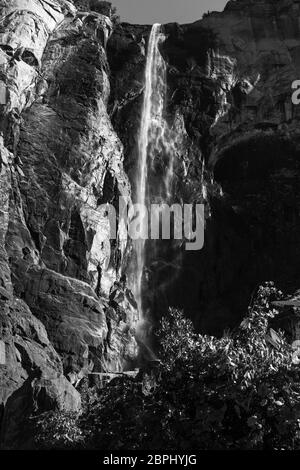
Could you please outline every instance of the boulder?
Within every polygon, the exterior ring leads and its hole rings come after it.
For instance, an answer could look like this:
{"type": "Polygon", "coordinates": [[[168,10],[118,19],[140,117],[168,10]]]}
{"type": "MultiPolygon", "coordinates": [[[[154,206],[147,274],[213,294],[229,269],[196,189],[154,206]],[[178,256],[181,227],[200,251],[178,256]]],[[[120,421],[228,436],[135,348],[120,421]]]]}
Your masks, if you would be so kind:
{"type": "Polygon", "coordinates": [[[81,407],[81,400],[80,395],[65,377],[61,376],[60,377],[34,378],[35,379],[28,378],[20,388],[10,396],[6,404],[3,420],[2,429],[2,440],[1,447],[4,449],[33,449],[33,420],[35,415],[54,410],[59,411],[70,411],[79,412],[81,407]]]}

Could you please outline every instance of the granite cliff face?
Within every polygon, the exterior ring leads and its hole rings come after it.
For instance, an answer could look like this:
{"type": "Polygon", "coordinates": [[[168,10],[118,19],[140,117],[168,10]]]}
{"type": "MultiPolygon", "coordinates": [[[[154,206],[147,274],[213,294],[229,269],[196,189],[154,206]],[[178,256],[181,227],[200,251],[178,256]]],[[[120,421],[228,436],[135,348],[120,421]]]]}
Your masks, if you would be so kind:
{"type": "MultiPolygon", "coordinates": [[[[29,446],[22,437],[22,426],[30,414],[54,408],[80,409],[80,397],[75,387],[82,377],[92,371],[119,371],[133,364],[137,354],[134,326],[135,308],[117,282],[128,270],[132,256],[130,243],[122,242],[120,224],[117,241],[108,241],[109,223],[103,203],[117,204],[120,195],[130,204],[135,195],[134,179],[137,159],[137,141],[144,84],[145,55],[150,27],[114,23],[110,7],[98,1],[33,0],[1,0],[0,55],[1,168],[0,179],[0,406],[1,438],[3,447],[29,446]],[[109,294],[115,284],[120,294],[112,299],[109,294]]],[[[297,258],[300,250],[299,223],[299,108],[291,103],[291,83],[300,77],[300,2],[291,0],[238,0],[229,2],[223,13],[212,13],[190,25],[164,25],[166,41],[160,48],[168,67],[166,119],[173,144],[174,166],[171,186],[174,202],[204,202],[206,209],[205,246],[200,252],[186,252],[180,244],[163,243],[154,256],[149,244],[145,285],[153,318],[157,320],[169,305],[183,307],[199,329],[214,333],[235,325],[249,301],[251,293],[260,281],[272,279],[289,292],[299,288],[297,258]]],[[[151,184],[157,184],[165,156],[157,155],[157,170],[151,184]]]]}
{"type": "Polygon", "coordinates": [[[107,236],[109,225],[107,214],[98,207],[121,196],[130,204],[130,185],[123,168],[123,146],[112,125],[106,110],[110,89],[108,64],[105,48],[113,27],[110,19],[98,12],[78,12],[71,2],[57,1],[16,0],[1,3],[1,24],[0,43],[1,65],[1,216],[1,327],[2,363],[0,367],[1,383],[2,431],[4,446],[17,445],[18,419],[46,406],[76,409],[80,406],[79,394],[72,385],[91,370],[119,370],[136,355],[135,341],[130,330],[131,321],[129,308],[123,317],[109,303],[108,292],[121,273],[126,244],[116,241],[111,247],[107,236]],[[49,396],[49,400],[38,400],[39,393],[49,396]]]}
{"type": "Polygon", "coordinates": [[[215,34],[216,44],[208,62],[208,75],[216,86],[215,95],[219,104],[215,120],[210,128],[210,139],[207,161],[216,181],[221,184],[224,195],[223,200],[228,208],[232,222],[223,224],[223,216],[215,216],[215,222],[220,226],[217,244],[221,245],[221,267],[217,262],[222,298],[232,291],[229,307],[234,310],[241,305],[246,307],[250,294],[259,282],[274,279],[282,289],[292,292],[299,286],[299,275],[297,263],[299,250],[299,107],[292,104],[292,82],[299,77],[299,26],[300,4],[295,1],[236,1],[228,3],[223,14],[210,14],[200,23],[215,34]],[[237,295],[231,289],[236,289],[237,295]]]}
{"type": "Polygon", "coordinates": [[[229,63],[215,56],[211,62],[210,73],[214,80],[223,82],[224,73],[227,79],[217,93],[222,105],[211,131],[212,145],[208,157],[209,165],[222,188],[242,233],[235,229],[240,238],[239,249],[233,248],[229,266],[234,261],[233,282],[247,299],[257,283],[272,278],[284,290],[291,292],[299,286],[298,258],[299,248],[299,107],[292,104],[291,82],[299,77],[299,25],[300,5],[297,1],[261,2],[236,1],[228,3],[222,17],[216,14],[205,17],[202,25],[217,33],[217,54],[229,58],[229,63]]]}

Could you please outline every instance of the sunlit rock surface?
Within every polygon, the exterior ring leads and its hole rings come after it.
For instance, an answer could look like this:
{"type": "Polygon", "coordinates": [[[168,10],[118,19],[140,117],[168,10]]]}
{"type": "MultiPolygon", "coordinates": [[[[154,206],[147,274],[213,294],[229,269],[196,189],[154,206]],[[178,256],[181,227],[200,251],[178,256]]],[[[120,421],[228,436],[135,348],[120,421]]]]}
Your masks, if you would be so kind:
{"type": "Polygon", "coordinates": [[[105,48],[112,29],[111,19],[98,12],[78,12],[70,1],[15,0],[1,3],[0,59],[1,143],[1,213],[1,235],[0,336],[2,351],[0,370],[2,441],[4,447],[17,446],[24,421],[32,413],[56,407],[77,410],[80,406],[80,396],[73,386],[90,371],[119,371],[136,356],[136,346],[130,323],[119,317],[109,304],[109,293],[114,281],[120,277],[128,243],[108,240],[109,222],[103,203],[117,204],[120,195],[130,205],[130,185],[123,168],[123,146],[112,126],[106,108],[110,93],[109,72],[105,48]],[[37,398],[40,394],[49,397],[48,404],[37,398]]]}

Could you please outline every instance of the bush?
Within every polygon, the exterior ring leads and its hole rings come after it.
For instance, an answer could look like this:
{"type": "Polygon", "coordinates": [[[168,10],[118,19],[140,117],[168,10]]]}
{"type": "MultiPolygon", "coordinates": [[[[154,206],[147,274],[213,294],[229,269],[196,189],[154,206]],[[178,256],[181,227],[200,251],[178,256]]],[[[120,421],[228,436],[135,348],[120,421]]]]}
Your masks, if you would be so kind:
{"type": "Polygon", "coordinates": [[[214,449],[300,449],[300,385],[299,366],[292,363],[292,350],[279,331],[276,343],[269,338],[269,322],[277,313],[271,306],[271,301],[280,298],[281,293],[270,283],[260,288],[240,327],[221,339],[195,333],[191,322],[178,310],[170,309],[168,316],[163,318],[158,333],[162,366],[144,375],[142,382],[123,378],[112,383],[102,390],[92,394],[89,404],[75,422],[75,434],[70,433],[68,422],[63,426],[61,420],[70,418],[53,419],[48,426],[42,425],[39,430],[39,441],[44,443],[48,440],[45,431],[51,431],[50,441],[52,446],[67,444],[82,445],[82,438],[86,447],[101,449],[214,449]],[[147,381],[151,383],[151,387],[147,387],[147,381]],[[52,436],[57,436],[55,443],[52,436]]]}
{"type": "MultiPolygon", "coordinates": [[[[268,340],[268,322],[278,313],[270,307],[270,302],[280,297],[281,293],[276,290],[271,282],[265,286],[259,288],[256,298],[240,326],[231,336],[219,339],[194,334],[192,328],[186,335],[188,339],[183,347],[179,345],[172,332],[174,323],[179,330],[187,328],[187,321],[180,312],[172,311],[170,316],[164,320],[160,334],[163,351],[167,354],[172,351],[173,366],[170,371],[169,381],[174,382],[174,408],[184,422],[185,432],[179,430],[177,443],[209,449],[293,449],[299,447],[300,395],[299,368],[292,363],[292,350],[279,332],[276,346],[271,346],[268,340]]],[[[165,377],[166,384],[169,379],[165,377]]]]}
{"type": "Polygon", "coordinates": [[[33,420],[36,432],[35,433],[35,444],[40,449],[76,449],[82,447],[84,444],[84,440],[83,431],[79,428],[78,423],[79,418],[78,413],[72,412],[52,411],[54,412],[47,412],[34,419],[33,420]]]}

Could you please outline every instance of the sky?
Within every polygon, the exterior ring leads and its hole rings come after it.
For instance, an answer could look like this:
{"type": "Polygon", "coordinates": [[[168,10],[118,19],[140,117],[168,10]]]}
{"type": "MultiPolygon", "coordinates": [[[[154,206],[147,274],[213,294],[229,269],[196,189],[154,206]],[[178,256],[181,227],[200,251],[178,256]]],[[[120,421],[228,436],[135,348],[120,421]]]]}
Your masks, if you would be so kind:
{"type": "Polygon", "coordinates": [[[195,21],[201,18],[203,13],[210,11],[222,11],[228,0],[110,0],[114,6],[116,6],[122,21],[138,24],[168,23],[169,22],[187,23],[195,21]]]}

